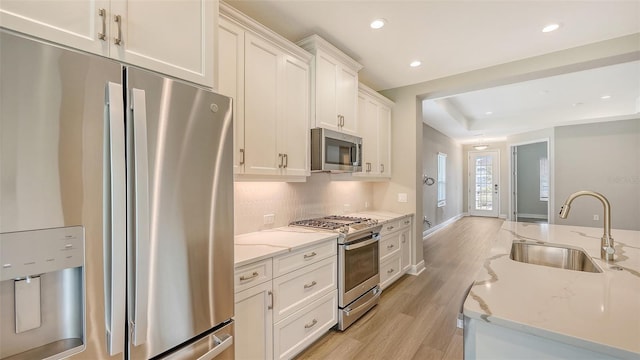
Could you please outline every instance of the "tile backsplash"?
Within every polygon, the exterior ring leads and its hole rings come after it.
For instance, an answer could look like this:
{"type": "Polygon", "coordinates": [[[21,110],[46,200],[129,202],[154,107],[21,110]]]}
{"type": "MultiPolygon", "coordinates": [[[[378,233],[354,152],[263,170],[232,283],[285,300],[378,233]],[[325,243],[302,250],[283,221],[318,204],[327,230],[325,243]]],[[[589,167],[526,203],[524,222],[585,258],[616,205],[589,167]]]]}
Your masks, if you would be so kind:
{"type": "Polygon", "coordinates": [[[372,203],[373,186],[372,182],[354,181],[331,181],[331,175],[326,173],[313,173],[305,183],[261,182],[234,182],[234,201],[235,235],[288,225],[292,221],[333,214],[351,213],[371,209],[372,203]],[[264,215],[275,214],[273,224],[264,225],[264,215]]]}

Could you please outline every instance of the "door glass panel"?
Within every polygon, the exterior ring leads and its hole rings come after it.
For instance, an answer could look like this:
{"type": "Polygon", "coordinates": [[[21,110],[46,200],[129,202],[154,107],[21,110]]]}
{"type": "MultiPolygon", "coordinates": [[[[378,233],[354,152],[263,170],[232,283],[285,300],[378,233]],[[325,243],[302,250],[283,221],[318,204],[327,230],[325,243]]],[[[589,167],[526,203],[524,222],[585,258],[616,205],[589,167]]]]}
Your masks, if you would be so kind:
{"type": "Polygon", "coordinates": [[[475,190],[476,194],[475,209],[478,210],[493,210],[493,176],[492,172],[493,168],[493,159],[491,155],[485,155],[483,156],[477,156],[475,163],[475,190]]]}
{"type": "Polygon", "coordinates": [[[350,250],[345,250],[345,293],[354,288],[366,280],[378,274],[379,259],[378,256],[378,241],[376,243],[356,249],[350,250]]]}

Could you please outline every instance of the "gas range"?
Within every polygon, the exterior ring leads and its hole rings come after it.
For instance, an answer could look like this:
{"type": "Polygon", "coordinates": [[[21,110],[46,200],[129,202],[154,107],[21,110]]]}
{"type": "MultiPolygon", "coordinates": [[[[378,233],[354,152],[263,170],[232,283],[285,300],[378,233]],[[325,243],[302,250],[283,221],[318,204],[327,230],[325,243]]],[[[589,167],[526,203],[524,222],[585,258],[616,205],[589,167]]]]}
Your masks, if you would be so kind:
{"type": "Polygon", "coordinates": [[[302,227],[323,231],[336,232],[340,234],[338,241],[339,243],[348,242],[364,234],[371,233],[379,233],[382,226],[378,224],[378,220],[367,218],[346,216],[334,215],[324,217],[295,221],[289,224],[289,226],[302,227]]]}

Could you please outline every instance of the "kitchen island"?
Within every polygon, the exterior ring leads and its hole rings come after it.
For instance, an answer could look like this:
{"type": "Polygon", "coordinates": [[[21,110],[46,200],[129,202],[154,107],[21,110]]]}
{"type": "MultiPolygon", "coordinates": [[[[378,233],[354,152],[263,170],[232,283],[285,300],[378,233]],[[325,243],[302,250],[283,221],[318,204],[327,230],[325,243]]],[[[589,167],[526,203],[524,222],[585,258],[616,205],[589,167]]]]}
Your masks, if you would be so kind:
{"type": "Polygon", "coordinates": [[[594,228],[558,225],[505,222],[500,231],[464,303],[465,359],[484,358],[609,358],[640,359],[640,231],[615,230],[611,232],[615,242],[615,262],[609,264],[600,259],[600,238],[603,232],[602,228],[594,228]],[[513,241],[562,244],[582,248],[603,272],[597,273],[570,270],[519,262],[509,259],[513,241]]]}

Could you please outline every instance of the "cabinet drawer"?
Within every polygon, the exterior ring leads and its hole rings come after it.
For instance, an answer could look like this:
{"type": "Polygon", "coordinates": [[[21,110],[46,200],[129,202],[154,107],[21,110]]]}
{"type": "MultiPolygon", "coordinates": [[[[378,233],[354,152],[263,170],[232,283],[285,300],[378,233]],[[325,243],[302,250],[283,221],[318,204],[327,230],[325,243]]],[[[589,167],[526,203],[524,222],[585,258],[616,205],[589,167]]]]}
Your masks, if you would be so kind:
{"type": "Polygon", "coordinates": [[[272,279],[272,259],[268,259],[236,268],[234,272],[234,289],[236,293],[254,286],[263,283],[272,279]]]}
{"type": "Polygon", "coordinates": [[[290,359],[296,355],[316,340],[337,323],[337,291],[335,290],[301,310],[279,322],[274,325],[274,359],[290,359]]]}
{"type": "Polygon", "coordinates": [[[398,221],[398,225],[400,229],[404,229],[411,226],[412,218],[411,216],[406,216],[408,217],[403,218],[398,221]]]}
{"type": "Polygon", "coordinates": [[[392,233],[399,230],[400,226],[400,222],[397,220],[393,220],[386,222],[382,227],[380,233],[383,237],[388,234],[392,233]]]}
{"type": "Polygon", "coordinates": [[[380,258],[381,261],[385,259],[395,253],[400,251],[400,239],[399,234],[393,233],[385,236],[380,242],[379,248],[380,258]]]}
{"type": "Polygon", "coordinates": [[[388,258],[381,262],[380,267],[380,278],[381,288],[384,289],[399,277],[402,273],[401,254],[397,253],[388,258]]]}
{"type": "Polygon", "coordinates": [[[332,239],[327,241],[294,251],[285,255],[279,256],[273,259],[273,272],[275,277],[277,277],[318,261],[330,257],[335,257],[337,253],[337,239],[332,239]]]}
{"type": "Polygon", "coordinates": [[[299,310],[313,301],[323,296],[337,288],[337,261],[336,256],[320,261],[288,274],[274,279],[273,283],[274,295],[274,321],[279,321],[299,310]]]}

